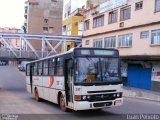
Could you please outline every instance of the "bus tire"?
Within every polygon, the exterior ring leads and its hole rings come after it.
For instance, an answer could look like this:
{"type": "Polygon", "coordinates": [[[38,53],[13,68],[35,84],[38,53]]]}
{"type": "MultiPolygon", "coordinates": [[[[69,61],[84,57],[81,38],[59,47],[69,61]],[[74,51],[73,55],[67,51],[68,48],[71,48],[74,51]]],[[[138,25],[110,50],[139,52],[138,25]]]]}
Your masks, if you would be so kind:
{"type": "Polygon", "coordinates": [[[65,100],[62,94],[60,94],[60,98],[59,101],[60,107],[62,111],[67,112],[67,109],[65,104],[65,100]]]}
{"type": "Polygon", "coordinates": [[[40,99],[39,94],[37,88],[35,88],[35,100],[38,102],[40,102],[40,99]]]}

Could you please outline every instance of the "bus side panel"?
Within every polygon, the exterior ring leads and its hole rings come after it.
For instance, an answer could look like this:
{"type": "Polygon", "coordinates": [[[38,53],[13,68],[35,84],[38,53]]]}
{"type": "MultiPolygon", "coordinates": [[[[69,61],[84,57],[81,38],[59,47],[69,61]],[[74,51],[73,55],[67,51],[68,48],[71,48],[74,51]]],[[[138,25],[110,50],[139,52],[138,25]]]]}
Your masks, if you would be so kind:
{"type": "Polygon", "coordinates": [[[49,90],[50,88],[49,89],[50,83],[50,77],[48,76],[44,76],[42,77],[43,79],[43,89],[44,97],[43,98],[47,100],[50,100],[49,90]]]}
{"type": "Polygon", "coordinates": [[[55,89],[56,89],[64,91],[65,90],[64,77],[65,76],[55,76],[54,79],[55,79],[54,84],[55,89]]]}
{"type": "Polygon", "coordinates": [[[53,89],[49,89],[50,100],[48,100],[54,103],[58,104],[58,99],[57,98],[59,90],[53,89]]]}
{"type": "Polygon", "coordinates": [[[65,97],[65,94],[64,89],[65,91],[64,82],[64,75],[63,77],[59,76],[55,76],[54,79],[54,80],[53,84],[49,90],[50,97],[50,101],[56,103],[58,103],[57,99],[58,101],[57,97],[58,99],[58,93],[61,92],[65,97]]]}
{"type": "Polygon", "coordinates": [[[33,93],[36,91],[34,91],[36,87],[38,89],[39,97],[42,98],[43,98],[43,94],[42,83],[42,77],[40,76],[33,76],[33,93]]]}
{"type": "Polygon", "coordinates": [[[30,76],[26,76],[26,87],[28,92],[31,93],[31,91],[30,80],[30,76]]]}

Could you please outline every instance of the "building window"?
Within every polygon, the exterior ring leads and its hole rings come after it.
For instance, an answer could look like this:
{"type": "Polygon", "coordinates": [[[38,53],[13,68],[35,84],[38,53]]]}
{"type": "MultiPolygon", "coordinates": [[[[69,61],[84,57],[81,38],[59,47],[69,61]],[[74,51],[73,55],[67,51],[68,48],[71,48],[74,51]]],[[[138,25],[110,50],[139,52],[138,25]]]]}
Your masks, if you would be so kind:
{"type": "Polygon", "coordinates": [[[86,20],[84,23],[84,30],[89,30],[89,28],[90,20],[86,20]]]}
{"type": "Polygon", "coordinates": [[[43,27],[43,33],[48,33],[48,27],[43,27]]]}
{"type": "Polygon", "coordinates": [[[151,36],[151,44],[154,45],[160,45],[160,30],[153,30],[151,36]]]}
{"type": "Polygon", "coordinates": [[[96,48],[102,48],[102,39],[94,39],[93,42],[93,47],[96,48]]]}
{"type": "Polygon", "coordinates": [[[84,29],[84,23],[82,22],[78,22],[78,31],[83,31],[84,29]]]}
{"type": "Polygon", "coordinates": [[[160,0],[155,0],[155,12],[160,12],[160,0]]]}
{"type": "Polygon", "coordinates": [[[109,23],[108,21],[109,24],[117,22],[117,14],[118,16],[117,12],[118,14],[117,10],[115,11],[113,11],[109,13],[109,23]]]}
{"type": "Polygon", "coordinates": [[[119,43],[119,47],[131,47],[132,45],[132,34],[128,34],[124,35],[119,35],[118,38],[119,43]]]}
{"type": "Polygon", "coordinates": [[[142,31],[140,34],[140,39],[147,38],[149,37],[149,31],[142,31]]]}
{"type": "Polygon", "coordinates": [[[131,13],[131,6],[129,6],[127,7],[121,8],[120,13],[120,19],[121,21],[125,20],[130,19],[131,13]]]}
{"type": "Polygon", "coordinates": [[[28,6],[26,6],[25,9],[25,14],[29,13],[28,12],[28,6]]]}
{"type": "Polygon", "coordinates": [[[104,25],[104,15],[103,15],[101,16],[100,16],[93,18],[93,28],[99,27],[104,25]]]}
{"type": "Polygon", "coordinates": [[[89,40],[86,40],[85,43],[85,45],[89,45],[89,40]]]}
{"type": "Polygon", "coordinates": [[[52,34],[54,29],[54,27],[49,27],[49,33],[52,34]]]}
{"type": "Polygon", "coordinates": [[[68,7],[67,15],[68,17],[71,13],[71,6],[68,7]]]}
{"type": "Polygon", "coordinates": [[[67,28],[69,28],[66,30],[71,31],[72,29],[72,24],[68,24],[67,28]]]}
{"type": "Polygon", "coordinates": [[[111,36],[113,37],[108,37],[104,38],[104,47],[107,48],[112,48],[116,47],[116,36],[111,36]]]}
{"type": "Polygon", "coordinates": [[[49,19],[48,21],[48,19],[44,19],[44,23],[47,24],[48,24],[49,19]]]}
{"type": "Polygon", "coordinates": [[[143,1],[135,3],[135,10],[139,10],[143,8],[143,1]]]}

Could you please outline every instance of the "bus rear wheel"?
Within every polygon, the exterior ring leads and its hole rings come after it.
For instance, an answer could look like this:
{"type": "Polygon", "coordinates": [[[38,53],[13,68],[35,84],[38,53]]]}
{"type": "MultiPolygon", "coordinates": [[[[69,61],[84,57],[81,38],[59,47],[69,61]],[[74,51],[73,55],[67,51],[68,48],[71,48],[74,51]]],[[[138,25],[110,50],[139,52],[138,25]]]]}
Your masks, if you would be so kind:
{"type": "Polygon", "coordinates": [[[38,103],[40,101],[39,94],[37,89],[35,89],[35,99],[38,103]]]}
{"type": "Polygon", "coordinates": [[[59,101],[61,110],[65,112],[67,112],[67,109],[65,104],[65,100],[62,94],[61,93],[59,101]]]}

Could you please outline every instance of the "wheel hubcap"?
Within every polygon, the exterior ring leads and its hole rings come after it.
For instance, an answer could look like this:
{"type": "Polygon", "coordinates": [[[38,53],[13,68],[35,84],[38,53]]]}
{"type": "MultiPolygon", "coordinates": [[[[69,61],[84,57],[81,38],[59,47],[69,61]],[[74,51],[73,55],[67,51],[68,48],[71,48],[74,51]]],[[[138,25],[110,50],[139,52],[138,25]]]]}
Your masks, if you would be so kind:
{"type": "Polygon", "coordinates": [[[61,105],[60,105],[63,110],[65,109],[65,105],[63,96],[61,96],[61,105]]]}

